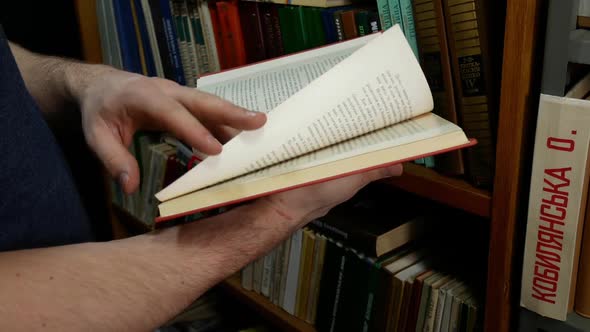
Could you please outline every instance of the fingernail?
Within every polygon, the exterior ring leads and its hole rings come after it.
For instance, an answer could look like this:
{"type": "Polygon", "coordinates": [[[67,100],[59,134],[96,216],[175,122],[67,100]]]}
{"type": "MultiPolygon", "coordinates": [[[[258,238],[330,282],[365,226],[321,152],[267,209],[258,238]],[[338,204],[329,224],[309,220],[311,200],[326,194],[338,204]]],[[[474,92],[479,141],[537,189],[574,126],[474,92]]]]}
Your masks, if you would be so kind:
{"type": "Polygon", "coordinates": [[[246,116],[251,117],[255,117],[258,113],[259,112],[247,110],[246,111],[245,110],[246,116]]]}
{"type": "Polygon", "coordinates": [[[119,181],[122,186],[125,186],[129,179],[129,175],[125,172],[124,172],[119,175],[119,181]]]}
{"type": "Polygon", "coordinates": [[[208,135],[207,138],[207,142],[211,145],[215,145],[219,147],[222,147],[221,143],[214,137],[212,135],[208,135]]]}
{"type": "Polygon", "coordinates": [[[400,164],[396,164],[398,165],[391,166],[387,168],[387,172],[389,177],[400,176],[403,172],[403,166],[400,164]]]}

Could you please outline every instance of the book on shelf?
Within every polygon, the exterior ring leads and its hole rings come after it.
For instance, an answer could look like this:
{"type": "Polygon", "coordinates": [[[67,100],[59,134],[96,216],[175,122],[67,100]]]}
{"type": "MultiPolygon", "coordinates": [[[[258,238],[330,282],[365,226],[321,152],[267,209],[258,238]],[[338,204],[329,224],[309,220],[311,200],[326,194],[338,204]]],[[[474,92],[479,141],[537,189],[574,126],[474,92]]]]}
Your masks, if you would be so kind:
{"type": "Polygon", "coordinates": [[[330,213],[311,222],[308,227],[371,257],[380,257],[419,238],[424,231],[424,206],[418,206],[413,196],[407,195],[396,200],[396,204],[406,208],[392,211],[388,203],[390,193],[384,188],[379,188],[371,185],[367,190],[361,190],[362,194],[357,194],[355,198],[332,209],[330,213]]]}
{"type": "MultiPolygon", "coordinates": [[[[447,36],[447,30],[443,8],[442,0],[417,0],[412,2],[414,11],[417,42],[420,62],[432,92],[434,103],[434,113],[454,123],[458,123],[455,101],[455,91],[453,87],[452,69],[449,56],[449,50],[447,36]]],[[[444,173],[452,175],[464,175],[464,166],[462,149],[436,156],[435,161],[437,169],[444,173]]]]}
{"type": "Polygon", "coordinates": [[[589,175],[590,121],[590,101],[585,99],[590,89],[590,74],[579,82],[563,97],[541,94],[535,139],[527,221],[520,302],[522,306],[543,316],[565,321],[568,313],[573,310],[583,223],[586,210],[589,175]]]}
{"type": "MultiPolygon", "coordinates": [[[[576,287],[574,301],[574,311],[583,317],[590,318],[590,204],[590,200],[586,197],[584,221],[583,222],[583,232],[580,247],[578,271],[576,283],[576,287]]],[[[590,103],[588,94],[590,91],[590,79],[586,78],[576,85],[573,90],[579,90],[574,93],[569,92],[572,98],[582,98],[586,99],[587,107],[587,111],[590,111],[590,103]]]]}
{"type": "Polygon", "coordinates": [[[201,77],[198,82],[199,89],[210,92],[246,108],[269,113],[267,122],[262,129],[242,132],[225,144],[221,154],[208,157],[155,195],[159,201],[160,222],[270,194],[436,154],[474,145],[476,141],[468,139],[460,127],[432,113],[433,105],[431,92],[419,64],[398,25],[382,33],[365,36],[277,59],[201,77]]]}
{"type": "Polygon", "coordinates": [[[495,166],[495,150],[498,104],[498,96],[501,68],[500,62],[502,48],[497,40],[502,40],[503,28],[501,24],[502,8],[492,1],[486,0],[464,1],[442,0],[443,10],[446,26],[449,57],[451,63],[456,110],[460,124],[468,136],[475,138],[478,142],[477,146],[464,150],[466,174],[474,185],[488,188],[492,186],[495,166]]]}
{"type": "Polygon", "coordinates": [[[363,1],[355,0],[243,0],[248,1],[270,3],[282,5],[289,5],[302,6],[317,7],[326,8],[342,6],[350,5],[354,3],[358,3],[363,1]]]}
{"type": "MultiPolygon", "coordinates": [[[[252,275],[255,261],[244,267],[241,273],[241,281],[245,292],[251,291],[259,294],[290,314],[313,325],[318,331],[390,331],[470,331],[480,325],[483,317],[478,316],[481,294],[476,269],[471,267],[468,275],[437,258],[441,250],[461,265],[471,261],[470,254],[461,253],[462,248],[437,248],[430,236],[451,238],[444,230],[423,236],[418,240],[393,249],[380,257],[369,255],[331,237],[330,233],[308,226],[294,233],[291,237],[268,252],[263,258],[283,256],[286,261],[268,260],[272,266],[265,270],[258,270],[258,277],[252,275]],[[263,292],[265,278],[270,281],[270,293],[263,292]],[[273,299],[278,295],[289,301],[275,303],[273,299]],[[290,244],[290,254],[284,254],[285,244],[290,244]],[[298,269],[286,269],[281,266],[298,266],[298,269]],[[258,280],[259,286],[252,284],[252,280],[258,280]],[[288,279],[290,283],[282,283],[282,279],[288,279]]],[[[437,223],[444,214],[438,210],[424,215],[427,223],[437,223]]],[[[477,235],[465,242],[474,250],[486,252],[472,242],[481,241],[477,235]]],[[[399,208],[413,210],[413,206],[399,208]]]]}

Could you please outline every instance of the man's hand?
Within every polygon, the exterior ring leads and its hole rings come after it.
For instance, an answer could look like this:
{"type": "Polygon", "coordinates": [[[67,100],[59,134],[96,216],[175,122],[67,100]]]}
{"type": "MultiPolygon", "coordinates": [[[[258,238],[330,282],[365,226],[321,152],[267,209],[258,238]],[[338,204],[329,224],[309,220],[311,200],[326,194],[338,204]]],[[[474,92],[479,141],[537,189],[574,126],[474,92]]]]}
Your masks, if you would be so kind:
{"type": "Polygon", "coordinates": [[[194,89],[181,86],[172,81],[159,78],[149,78],[102,65],[91,65],[33,53],[15,44],[9,43],[28,89],[44,113],[59,112],[67,103],[77,103],[81,109],[84,133],[87,141],[97,154],[113,177],[118,178],[125,192],[130,193],[137,189],[139,182],[139,171],[137,162],[128,151],[134,132],[139,129],[168,131],[203,153],[212,155],[220,153],[222,148],[220,142],[225,142],[242,130],[252,130],[261,127],[266,121],[265,114],[248,111],[212,95],[194,89]]]}
{"type": "Polygon", "coordinates": [[[285,219],[291,221],[296,221],[295,229],[302,227],[310,221],[324,215],[335,206],[348,200],[361,189],[369,183],[385,178],[401,175],[403,170],[402,164],[379,169],[368,172],[337,179],[328,182],[269,196],[260,200],[262,204],[268,204],[281,216],[285,219]]]}
{"type": "Polygon", "coordinates": [[[87,141],[101,159],[112,176],[117,177],[126,193],[133,192],[139,185],[139,172],[137,161],[128,151],[127,147],[131,144],[133,135],[137,129],[161,130],[169,131],[193,147],[206,154],[213,155],[220,153],[223,147],[220,142],[225,142],[241,130],[252,130],[261,127],[265,122],[266,116],[262,113],[249,111],[209,94],[190,88],[181,86],[172,81],[159,78],[150,78],[101,66],[101,71],[95,73],[79,96],[82,114],[84,132],[87,141]]]}

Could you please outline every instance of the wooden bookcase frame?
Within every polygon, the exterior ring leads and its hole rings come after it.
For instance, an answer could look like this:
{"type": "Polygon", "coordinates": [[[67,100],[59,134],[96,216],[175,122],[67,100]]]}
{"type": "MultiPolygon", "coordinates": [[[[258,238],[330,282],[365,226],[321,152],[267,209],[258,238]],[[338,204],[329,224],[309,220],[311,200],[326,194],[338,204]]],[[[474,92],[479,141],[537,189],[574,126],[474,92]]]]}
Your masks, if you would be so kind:
{"type": "MultiPolygon", "coordinates": [[[[540,87],[540,74],[545,10],[543,2],[534,0],[507,0],[500,100],[494,188],[492,192],[475,188],[466,182],[446,177],[435,172],[416,165],[407,165],[404,175],[400,178],[388,180],[392,185],[442,203],[488,218],[490,223],[490,234],[484,326],[486,332],[510,331],[515,325],[520,282],[522,247],[521,239],[528,200],[532,147],[540,87]]],[[[269,320],[274,325],[288,331],[316,331],[313,327],[275,307],[262,297],[241,289],[235,276],[221,283],[221,287],[269,320]]],[[[96,25],[95,0],[75,0],[78,15],[83,52],[87,61],[96,63],[101,61],[100,42],[96,25]]],[[[130,218],[123,212],[113,213],[113,220],[130,218]]],[[[120,234],[119,229],[114,222],[115,233],[120,234]]]]}

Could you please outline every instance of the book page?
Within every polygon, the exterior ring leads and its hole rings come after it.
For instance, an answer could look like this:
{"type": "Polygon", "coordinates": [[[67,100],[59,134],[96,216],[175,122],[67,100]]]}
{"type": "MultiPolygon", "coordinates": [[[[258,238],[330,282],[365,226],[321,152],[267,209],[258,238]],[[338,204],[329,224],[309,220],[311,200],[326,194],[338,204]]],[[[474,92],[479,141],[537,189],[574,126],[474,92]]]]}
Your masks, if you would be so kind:
{"type": "Polygon", "coordinates": [[[427,154],[467,144],[468,140],[462,130],[454,124],[434,114],[430,113],[402,123],[393,125],[379,130],[297,158],[200,190],[176,198],[159,204],[160,215],[163,217],[208,209],[215,206],[222,206],[245,199],[250,199],[262,194],[299,186],[372,168],[401,161],[414,159],[419,155],[427,154]]]}
{"type": "Polygon", "coordinates": [[[304,155],[254,172],[223,183],[217,186],[231,186],[237,183],[244,184],[262,178],[275,176],[313,167],[348,158],[409,143],[439,136],[461,130],[458,126],[436,115],[431,113],[360,136],[304,155]]]}
{"type": "Polygon", "coordinates": [[[292,64],[270,69],[233,80],[219,82],[215,84],[200,86],[200,90],[214,94],[235,104],[251,110],[268,113],[302,88],[350,55],[362,45],[358,45],[338,52],[333,52],[292,64]]]}
{"type": "Polygon", "coordinates": [[[156,195],[162,201],[271,165],[414,117],[432,110],[433,104],[430,90],[419,64],[399,27],[394,26],[370,41],[272,109],[268,114],[268,121],[262,129],[243,132],[227,143],[220,155],[209,157],[179,179],[156,195]]]}

